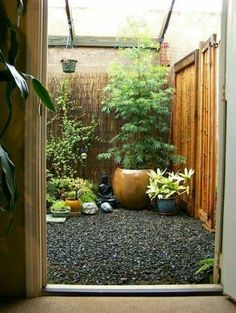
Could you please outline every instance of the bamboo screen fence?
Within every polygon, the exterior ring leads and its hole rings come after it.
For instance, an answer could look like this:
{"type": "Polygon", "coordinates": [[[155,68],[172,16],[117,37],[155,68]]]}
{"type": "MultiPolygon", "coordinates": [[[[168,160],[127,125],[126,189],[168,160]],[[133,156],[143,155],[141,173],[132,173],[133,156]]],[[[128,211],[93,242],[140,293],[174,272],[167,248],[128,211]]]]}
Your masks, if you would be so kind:
{"type": "MultiPolygon", "coordinates": [[[[176,94],[173,109],[173,142],[177,153],[186,157],[186,162],[185,166],[188,168],[196,169],[196,159],[197,155],[196,146],[196,127],[197,105],[198,79],[198,50],[196,50],[177,63],[175,65],[175,82],[176,94]]],[[[193,177],[191,189],[192,193],[183,199],[187,202],[187,211],[190,216],[196,216],[198,212],[194,212],[195,208],[195,199],[194,195],[197,172],[193,177]]]]}
{"type": "Polygon", "coordinates": [[[175,76],[176,94],[173,109],[173,142],[176,147],[176,153],[186,156],[186,167],[195,169],[195,173],[190,196],[187,198],[188,202],[187,208],[189,215],[200,218],[207,229],[214,230],[215,226],[216,186],[216,115],[217,115],[216,102],[216,36],[212,35],[208,41],[200,45],[200,49],[195,51],[175,64],[175,76]]]}
{"type": "MultiPolygon", "coordinates": [[[[76,73],[69,76],[71,88],[72,100],[75,100],[78,105],[82,108],[84,114],[83,119],[84,126],[89,124],[94,117],[98,124],[96,135],[97,135],[106,140],[114,136],[117,132],[119,125],[115,120],[101,112],[101,105],[103,97],[103,91],[108,81],[108,75],[105,73],[76,73]]],[[[85,168],[81,166],[79,171],[80,177],[92,180],[98,183],[102,174],[105,173],[111,177],[114,167],[113,162],[108,160],[98,160],[96,155],[107,150],[109,144],[106,142],[95,142],[89,150],[88,153],[88,157],[85,168]]],[[[57,96],[57,89],[60,81],[68,78],[68,75],[64,74],[50,74],[48,78],[48,89],[55,99],[57,96]]],[[[55,123],[49,126],[54,128],[54,132],[58,132],[58,127],[55,123]]]]}

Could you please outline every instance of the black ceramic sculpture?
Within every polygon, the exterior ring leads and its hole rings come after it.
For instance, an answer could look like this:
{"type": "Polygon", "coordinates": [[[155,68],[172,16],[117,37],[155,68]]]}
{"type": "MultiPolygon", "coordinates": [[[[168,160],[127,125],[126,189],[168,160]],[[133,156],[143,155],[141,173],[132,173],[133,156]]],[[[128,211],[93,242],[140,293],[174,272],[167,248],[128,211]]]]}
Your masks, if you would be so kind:
{"type": "Polygon", "coordinates": [[[97,203],[100,207],[101,205],[101,204],[106,202],[110,204],[112,208],[114,208],[116,204],[116,200],[113,194],[113,192],[111,184],[110,185],[108,175],[104,174],[101,178],[101,184],[99,185],[98,192],[97,203]]]}

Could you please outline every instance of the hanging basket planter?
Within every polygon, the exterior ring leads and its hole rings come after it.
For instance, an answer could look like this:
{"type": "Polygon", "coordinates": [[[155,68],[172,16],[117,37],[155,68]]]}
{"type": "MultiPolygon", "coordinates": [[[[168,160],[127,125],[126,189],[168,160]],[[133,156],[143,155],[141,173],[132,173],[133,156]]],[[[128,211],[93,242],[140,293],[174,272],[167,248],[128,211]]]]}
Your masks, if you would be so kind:
{"type": "Polygon", "coordinates": [[[62,68],[63,72],[66,73],[74,73],[75,71],[77,60],[73,59],[63,59],[61,60],[62,68]]]}

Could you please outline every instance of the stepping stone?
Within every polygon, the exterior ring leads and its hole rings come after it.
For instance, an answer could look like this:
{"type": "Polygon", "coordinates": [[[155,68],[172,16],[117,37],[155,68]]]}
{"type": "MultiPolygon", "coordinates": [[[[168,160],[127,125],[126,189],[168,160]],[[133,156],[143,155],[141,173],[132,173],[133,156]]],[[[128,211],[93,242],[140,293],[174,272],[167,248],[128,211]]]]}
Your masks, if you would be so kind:
{"type": "Polygon", "coordinates": [[[46,217],[46,222],[49,223],[64,223],[66,221],[66,217],[54,217],[50,214],[47,214],[46,217]]]}

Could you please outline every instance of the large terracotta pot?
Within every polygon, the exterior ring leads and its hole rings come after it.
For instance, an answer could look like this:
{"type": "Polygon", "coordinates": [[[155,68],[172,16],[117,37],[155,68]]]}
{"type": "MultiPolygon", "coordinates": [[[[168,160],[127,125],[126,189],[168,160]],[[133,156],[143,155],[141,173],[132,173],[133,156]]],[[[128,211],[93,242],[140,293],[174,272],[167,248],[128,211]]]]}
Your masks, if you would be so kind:
{"type": "Polygon", "coordinates": [[[122,207],[130,209],[143,209],[148,208],[149,204],[150,204],[150,200],[146,194],[147,187],[149,180],[149,175],[148,177],[149,170],[130,170],[118,168],[114,171],[113,180],[112,184],[114,193],[118,201],[122,207]]]}

